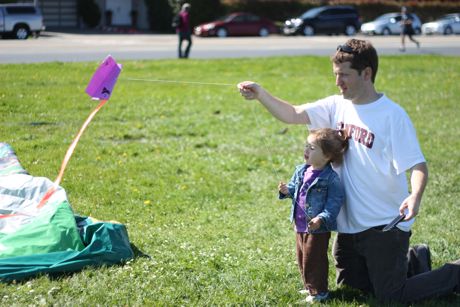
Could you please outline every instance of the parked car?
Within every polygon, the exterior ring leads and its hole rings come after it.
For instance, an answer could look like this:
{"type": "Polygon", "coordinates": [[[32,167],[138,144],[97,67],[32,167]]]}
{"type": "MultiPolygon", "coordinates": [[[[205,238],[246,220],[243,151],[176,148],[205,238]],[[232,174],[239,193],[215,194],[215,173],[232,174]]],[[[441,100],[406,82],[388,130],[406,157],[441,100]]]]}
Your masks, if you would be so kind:
{"type": "Polygon", "coordinates": [[[194,34],[198,36],[216,36],[220,37],[235,36],[260,36],[264,37],[274,33],[278,33],[278,29],[273,21],[250,13],[238,12],[221,17],[214,21],[202,24],[194,28],[194,34]]]}
{"type": "MultiPolygon", "coordinates": [[[[365,23],[361,25],[361,31],[363,34],[374,35],[397,35],[401,34],[402,27],[400,22],[402,18],[401,13],[392,12],[384,14],[378,17],[373,21],[365,23]]],[[[413,24],[412,24],[415,34],[421,34],[421,20],[416,14],[410,13],[409,14],[412,19],[413,24]]]]}
{"type": "Polygon", "coordinates": [[[19,39],[26,39],[32,34],[38,37],[41,31],[45,31],[42,14],[38,7],[28,4],[2,4],[0,7],[0,35],[8,37],[13,37],[19,39]]]}
{"type": "Polygon", "coordinates": [[[460,34],[460,13],[454,13],[452,14],[448,14],[443,16],[437,20],[432,22],[424,23],[422,26],[422,33],[429,35],[432,34],[442,34],[446,35],[455,34],[460,34]]]}
{"type": "Polygon", "coordinates": [[[286,35],[302,34],[306,36],[312,36],[316,34],[339,34],[343,33],[350,36],[355,35],[361,24],[359,13],[353,6],[322,6],[320,7],[312,8],[298,17],[286,20],[283,27],[283,33],[286,35]]]}

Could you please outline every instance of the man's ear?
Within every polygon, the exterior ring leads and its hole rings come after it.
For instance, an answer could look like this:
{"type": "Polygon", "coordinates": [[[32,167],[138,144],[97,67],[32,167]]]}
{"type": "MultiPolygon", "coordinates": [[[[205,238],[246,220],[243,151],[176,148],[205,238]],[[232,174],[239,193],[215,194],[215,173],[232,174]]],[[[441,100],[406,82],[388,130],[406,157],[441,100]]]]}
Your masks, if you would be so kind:
{"type": "Polygon", "coordinates": [[[372,80],[372,68],[368,66],[369,67],[366,67],[363,71],[365,80],[372,80]]]}

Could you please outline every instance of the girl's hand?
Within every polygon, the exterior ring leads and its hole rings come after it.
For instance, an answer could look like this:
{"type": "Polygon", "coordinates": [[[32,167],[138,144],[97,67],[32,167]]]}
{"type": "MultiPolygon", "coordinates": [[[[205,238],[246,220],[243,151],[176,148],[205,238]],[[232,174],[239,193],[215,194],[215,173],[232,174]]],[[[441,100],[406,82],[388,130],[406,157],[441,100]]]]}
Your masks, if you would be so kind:
{"type": "Polygon", "coordinates": [[[287,185],[283,182],[279,182],[278,186],[279,192],[285,195],[288,195],[289,193],[289,191],[287,185]]]}
{"type": "Polygon", "coordinates": [[[312,218],[308,224],[308,226],[309,230],[314,231],[320,228],[322,222],[321,218],[317,217],[312,218]]]}

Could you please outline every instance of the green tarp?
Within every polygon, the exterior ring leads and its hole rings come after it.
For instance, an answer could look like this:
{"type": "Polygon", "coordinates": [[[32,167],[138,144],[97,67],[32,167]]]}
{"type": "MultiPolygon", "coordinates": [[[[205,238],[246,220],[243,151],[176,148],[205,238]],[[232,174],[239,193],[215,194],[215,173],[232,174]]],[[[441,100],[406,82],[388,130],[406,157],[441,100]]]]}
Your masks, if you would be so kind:
{"type": "Polygon", "coordinates": [[[84,247],[81,251],[69,249],[65,250],[45,253],[39,253],[26,256],[19,256],[0,259],[0,278],[5,281],[12,280],[19,280],[37,275],[39,273],[59,273],[79,271],[86,266],[94,266],[118,264],[133,257],[133,252],[130,245],[125,227],[121,224],[99,222],[93,223],[91,218],[80,217],[76,217],[77,222],[87,224],[81,228],[81,236],[84,247]]]}
{"type": "Polygon", "coordinates": [[[29,176],[21,167],[12,149],[8,144],[0,143],[0,281],[19,280],[34,276],[40,273],[59,273],[79,271],[86,266],[112,265],[120,263],[134,257],[125,226],[117,223],[99,221],[89,217],[82,217],[74,214],[63,189],[59,187],[44,207],[38,208],[37,204],[49,188],[53,186],[52,182],[46,178],[29,176]]]}

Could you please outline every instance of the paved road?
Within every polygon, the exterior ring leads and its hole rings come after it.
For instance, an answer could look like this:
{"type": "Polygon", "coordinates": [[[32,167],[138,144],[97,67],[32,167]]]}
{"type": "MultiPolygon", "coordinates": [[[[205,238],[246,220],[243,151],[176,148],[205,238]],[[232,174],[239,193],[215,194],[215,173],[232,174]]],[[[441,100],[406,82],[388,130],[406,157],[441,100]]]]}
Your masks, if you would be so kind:
{"type": "MultiPolygon", "coordinates": [[[[46,32],[40,38],[23,41],[13,40],[0,40],[0,63],[26,63],[59,61],[64,62],[99,61],[109,54],[113,55],[117,60],[152,59],[176,58],[177,39],[175,35],[141,34],[74,34],[55,32],[46,32]]],[[[345,42],[348,38],[344,36],[289,37],[275,35],[265,38],[253,37],[223,38],[204,38],[194,37],[191,55],[192,58],[224,58],[247,57],[261,57],[281,55],[330,55],[335,49],[337,45],[345,42]]],[[[404,54],[399,51],[400,41],[399,36],[383,37],[364,37],[372,42],[380,54],[392,55],[409,54],[434,54],[456,56],[460,56],[460,35],[453,36],[421,36],[417,37],[421,42],[421,48],[417,49],[413,43],[407,42],[407,50],[404,54]]]]}

